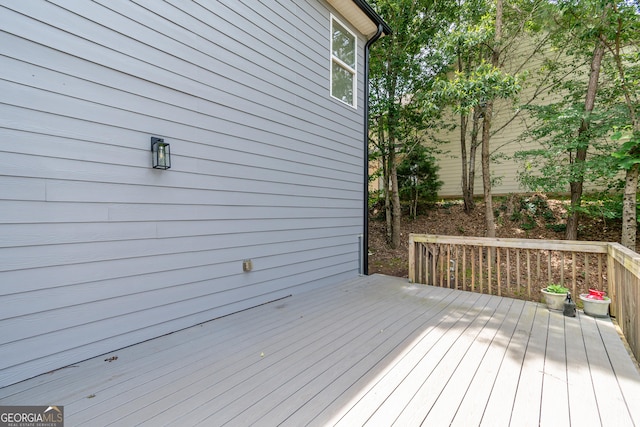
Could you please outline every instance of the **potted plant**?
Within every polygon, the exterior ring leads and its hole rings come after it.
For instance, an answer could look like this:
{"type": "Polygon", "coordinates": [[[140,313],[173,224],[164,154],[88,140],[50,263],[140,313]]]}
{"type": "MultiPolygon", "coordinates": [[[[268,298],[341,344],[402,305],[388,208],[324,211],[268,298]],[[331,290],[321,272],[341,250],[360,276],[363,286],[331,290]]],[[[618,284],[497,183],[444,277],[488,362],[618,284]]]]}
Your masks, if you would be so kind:
{"type": "Polygon", "coordinates": [[[543,293],[545,302],[546,302],[548,309],[562,311],[564,302],[566,298],[569,289],[561,285],[553,284],[549,284],[547,287],[542,289],[541,292],[543,293]]]}
{"type": "Polygon", "coordinates": [[[608,317],[609,307],[611,301],[604,291],[600,291],[593,289],[589,289],[589,294],[580,294],[580,299],[582,300],[583,304],[584,313],[594,317],[608,317]]]}

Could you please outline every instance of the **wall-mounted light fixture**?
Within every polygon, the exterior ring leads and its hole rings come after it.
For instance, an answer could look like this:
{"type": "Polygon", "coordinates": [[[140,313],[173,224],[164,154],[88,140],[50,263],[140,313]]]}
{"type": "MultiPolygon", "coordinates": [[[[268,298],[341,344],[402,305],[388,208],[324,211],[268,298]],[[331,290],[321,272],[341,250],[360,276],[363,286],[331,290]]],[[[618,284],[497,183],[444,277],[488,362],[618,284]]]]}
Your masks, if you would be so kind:
{"type": "Polygon", "coordinates": [[[155,137],[151,137],[151,144],[152,160],[153,168],[160,169],[168,169],[171,167],[170,152],[170,144],[164,142],[164,139],[159,138],[155,137]]]}

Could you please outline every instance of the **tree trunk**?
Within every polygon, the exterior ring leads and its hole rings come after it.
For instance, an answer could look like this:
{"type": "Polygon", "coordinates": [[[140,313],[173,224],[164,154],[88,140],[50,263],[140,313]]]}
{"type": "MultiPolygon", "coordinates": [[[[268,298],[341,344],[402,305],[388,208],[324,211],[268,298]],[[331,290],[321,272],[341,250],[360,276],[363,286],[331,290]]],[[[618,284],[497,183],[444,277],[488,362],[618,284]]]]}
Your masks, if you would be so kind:
{"type": "Polygon", "coordinates": [[[626,247],[636,252],[637,220],[636,214],[637,202],[637,197],[638,181],[640,169],[640,164],[635,163],[631,168],[626,171],[624,195],[623,200],[623,208],[622,229],[621,244],[626,247]]]}
{"type": "Polygon", "coordinates": [[[485,206],[486,230],[486,237],[495,237],[496,233],[494,216],[492,202],[492,195],[490,169],[490,149],[489,145],[490,139],[490,131],[492,115],[493,101],[487,102],[485,115],[483,123],[482,142],[481,157],[483,180],[483,191],[485,206]]]}
{"type": "MultiPolygon", "coordinates": [[[[582,172],[580,174],[580,179],[574,182],[570,182],[570,186],[571,206],[569,215],[567,219],[567,223],[565,235],[565,240],[578,240],[577,232],[579,219],[579,214],[578,209],[581,204],[581,199],[583,191],[583,187],[582,172]]],[[[579,148],[577,151],[576,156],[573,162],[574,166],[585,163],[587,151],[586,149],[579,148]]]]}
{"type": "MultiPolygon", "coordinates": [[[[389,154],[389,162],[391,185],[391,215],[392,219],[391,228],[391,237],[390,244],[391,248],[396,249],[400,246],[401,213],[401,209],[399,195],[395,149],[392,149],[389,154]]],[[[392,147],[396,146],[392,143],[392,147]]]]}
{"type": "Polygon", "coordinates": [[[464,205],[464,211],[468,214],[473,208],[473,195],[469,193],[469,179],[467,169],[467,159],[466,136],[466,132],[468,120],[468,115],[461,113],[460,118],[460,139],[461,151],[462,173],[462,189],[464,205]]]}
{"type": "Polygon", "coordinates": [[[464,204],[464,211],[467,213],[471,212],[475,207],[474,195],[475,177],[475,166],[477,149],[479,145],[478,140],[479,126],[480,116],[477,110],[474,110],[472,124],[471,134],[468,155],[467,157],[467,143],[466,134],[468,126],[469,116],[465,115],[461,115],[461,136],[460,134],[461,146],[462,176],[462,188],[464,204]]]}
{"type": "MultiPolygon", "coordinates": [[[[588,132],[590,125],[590,115],[594,108],[602,60],[605,52],[605,45],[602,34],[596,44],[592,58],[587,91],[585,99],[585,112],[578,133],[579,147],[576,149],[575,158],[569,160],[577,170],[578,168],[577,180],[570,182],[571,206],[566,229],[565,240],[577,240],[578,220],[578,209],[581,204],[581,199],[583,191],[583,177],[584,173],[582,167],[586,159],[587,151],[589,144],[588,132]]],[[[606,6],[603,15],[603,20],[606,13],[606,6]]]]}
{"type": "MultiPolygon", "coordinates": [[[[486,108],[484,114],[482,132],[482,140],[481,157],[483,180],[483,191],[485,206],[486,237],[496,237],[495,221],[493,211],[490,166],[490,133],[493,109],[493,98],[486,101],[486,108]]],[[[496,13],[495,28],[494,45],[492,49],[491,62],[494,67],[499,67],[500,49],[502,34],[503,4],[503,0],[497,0],[496,5],[496,13]]]]}
{"type": "Polygon", "coordinates": [[[392,215],[390,193],[390,183],[389,164],[389,160],[387,155],[383,152],[381,157],[383,168],[383,188],[385,205],[386,237],[387,242],[390,243],[392,239],[392,215]]]}
{"type": "Polygon", "coordinates": [[[469,179],[468,190],[470,195],[471,201],[471,206],[473,210],[475,207],[474,195],[475,181],[475,169],[477,154],[477,149],[480,145],[478,142],[479,125],[480,119],[480,115],[478,111],[474,108],[471,136],[469,155],[469,171],[468,175],[469,179]]]}
{"type": "MultiPolygon", "coordinates": [[[[477,144],[478,126],[478,112],[474,108],[473,114],[471,137],[468,156],[467,153],[467,132],[470,116],[461,112],[460,119],[460,135],[461,151],[462,173],[462,190],[464,205],[464,211],[469,214],[475,207],[474,195],[475,173],[475,164],[477,144]]],[[[464,65],[459,51],[457,55],[458,61],[458,73],[468,72],[471,67],[471,60],[469,57],[464,65]]]]}

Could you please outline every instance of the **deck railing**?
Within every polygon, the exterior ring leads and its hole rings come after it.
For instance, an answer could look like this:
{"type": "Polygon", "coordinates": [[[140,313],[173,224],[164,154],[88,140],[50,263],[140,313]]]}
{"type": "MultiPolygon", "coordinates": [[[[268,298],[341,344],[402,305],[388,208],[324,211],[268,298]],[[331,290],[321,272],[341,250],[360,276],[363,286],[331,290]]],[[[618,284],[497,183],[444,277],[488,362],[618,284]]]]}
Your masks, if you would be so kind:
{"type": "Polygon", "coordinates": [[[588,292],[589,287],[604,290],[612,300],[610,307],[611,316],[615,317],[637,359],[640,360],[640,256],[617,243],[470,237],[411,234],[409,238],[409,279],[413,282],[536,301],[542,300],[540,290],[550,284],[559,284],[568,287],[580,307],[579,294],[588,292]]]}

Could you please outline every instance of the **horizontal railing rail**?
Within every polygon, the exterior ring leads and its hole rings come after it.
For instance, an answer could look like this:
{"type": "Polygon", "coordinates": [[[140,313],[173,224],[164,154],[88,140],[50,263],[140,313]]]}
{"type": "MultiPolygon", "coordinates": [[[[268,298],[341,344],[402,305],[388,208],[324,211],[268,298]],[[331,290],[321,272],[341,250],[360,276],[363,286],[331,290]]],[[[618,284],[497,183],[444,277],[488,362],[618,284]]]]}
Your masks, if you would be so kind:
{"type": "Polygon", "coordinates": [[[611,315],[615,317],[637,359],[640,359],[640,256],[616,243],[596,242],[469,237],[411,234],[409,238],[409,278],[411,282],[536,301],[541,301],[541,289],[550,284],[557,284],[567,287],[580,305],[579,295],[593,288],[606,291],[612,301],[610,307],[611,315]]]}

